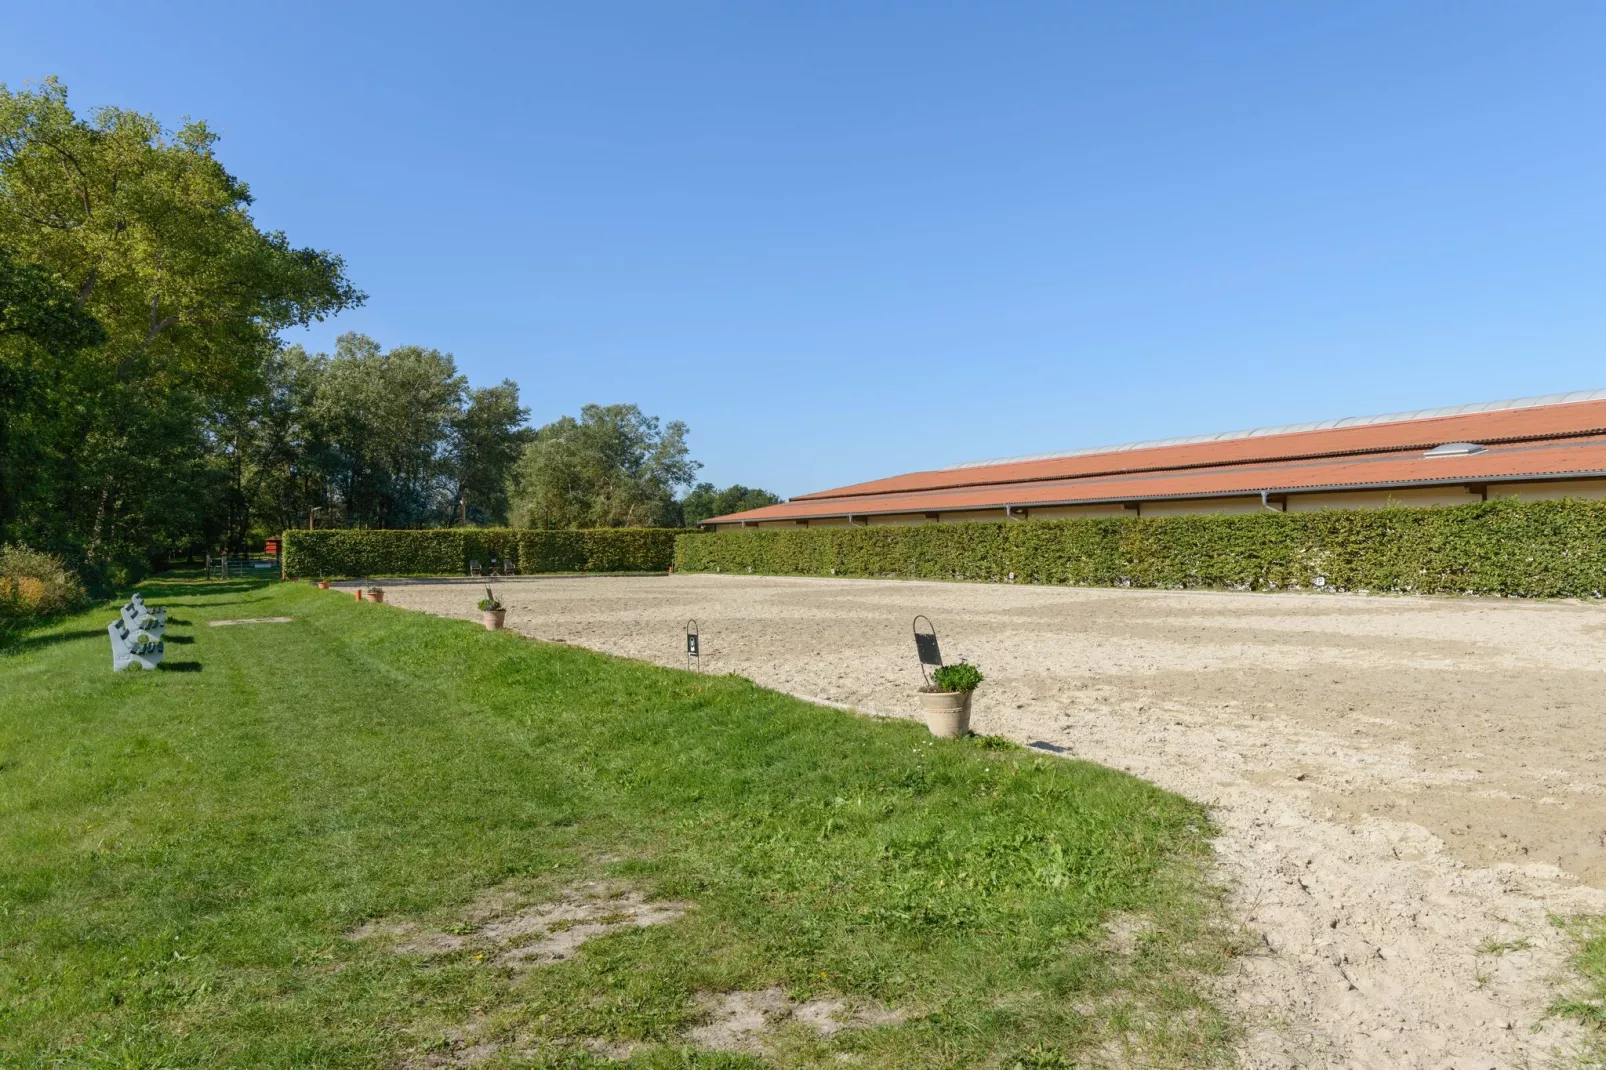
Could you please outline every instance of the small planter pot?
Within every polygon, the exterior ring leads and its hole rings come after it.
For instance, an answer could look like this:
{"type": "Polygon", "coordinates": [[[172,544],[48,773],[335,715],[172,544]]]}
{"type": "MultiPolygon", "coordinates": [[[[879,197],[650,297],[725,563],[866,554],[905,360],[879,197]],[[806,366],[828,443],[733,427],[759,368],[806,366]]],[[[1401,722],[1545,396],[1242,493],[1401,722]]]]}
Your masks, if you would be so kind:
{"type": "Polygon", "coordinates": [[[322,590],[326,590],[330,589],[331,584],[327,581],[320,581],[317,583],[317,587],[322,590]]]}
{"type": "Polygon", "coordinates": [[[932,735],[941,738],[959,738],[968,735],[973,691],[955,692],[935,692],[921,691],[918,695],[926,723],[932,735]]]}
{"type": "Polygon", "coordinates": [[[369,601],[377,603],[383,603],[384,599],[384,591],[381,589],[375,589],[365,592],[365,596],[369,601]]]}
{"type": "Polygon", "coordinates": [[[487,631],[503,630],[504,626],[506,609],[490,611],[482,611],[482,618],[484,626],[487,631]]]}

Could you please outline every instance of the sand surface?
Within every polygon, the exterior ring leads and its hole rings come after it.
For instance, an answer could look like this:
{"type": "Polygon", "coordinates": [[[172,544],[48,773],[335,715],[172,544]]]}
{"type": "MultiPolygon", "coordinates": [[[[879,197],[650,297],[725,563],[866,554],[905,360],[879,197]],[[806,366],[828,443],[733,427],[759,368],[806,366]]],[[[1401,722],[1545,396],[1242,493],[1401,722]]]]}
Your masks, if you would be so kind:
{"type": "MultiPolygon", "coordinates": [[[[976,702],[975,730],[1127,770],[1211,806],[1222,831],[1216,849],[1243,921],[1263,942],[1229,982],[1249,1032],[1240,1055],[1245,1067],[1516,1067],[1549,1065],[1577,1049],[1575,1028],[1544,1013],[1565,978],[1566,939],[1551,917],[1606,912],[1606,606],[1495,600],[1064,589],[1025,586],[689,575],[666,577],[525,578],[496,582],[511,627],[530,636],[684,668],[684,621],[698,618],[705,671],[739,673],[767,686],[885,716],[914,717],[920,678],[909,627],[916,612],[934,619],[946,659],[969,658],[988,675],[976,702]]],[[[389,581],[386,600],[403,607],[476,620],[480,581],[389,581]]]]}

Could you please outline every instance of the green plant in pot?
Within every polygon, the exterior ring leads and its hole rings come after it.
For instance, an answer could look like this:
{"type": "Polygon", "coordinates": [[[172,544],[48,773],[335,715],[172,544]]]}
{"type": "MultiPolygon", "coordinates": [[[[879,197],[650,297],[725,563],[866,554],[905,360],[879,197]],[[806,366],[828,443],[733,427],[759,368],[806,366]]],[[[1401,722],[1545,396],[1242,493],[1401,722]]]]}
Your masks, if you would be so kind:
{"type": "Polygon", "coordinates": [[[363,593],[367,600],[376,603],[383,603],[384,597],[384,592],[383,588],[376,586],[371,586],[363,593]]]}
{"type": "Polygon", "coordinates": [[[505,608],[495,596],[491,588],[485,588],[486,597],[479,601],[478,607],[482,613],[482,619],[486,630],[502,630],[505,619],[505,608]]]}
{"type": "Polygon", "coordinates": [[[979,669],[963,660],[955,664],[939,666],[932,675],[932,682],[920,690],[919,699],[928,728],[934,736],[942,738],[959,738],[968,734],[972,699],[975,691],[984,678],[979,669]]]}

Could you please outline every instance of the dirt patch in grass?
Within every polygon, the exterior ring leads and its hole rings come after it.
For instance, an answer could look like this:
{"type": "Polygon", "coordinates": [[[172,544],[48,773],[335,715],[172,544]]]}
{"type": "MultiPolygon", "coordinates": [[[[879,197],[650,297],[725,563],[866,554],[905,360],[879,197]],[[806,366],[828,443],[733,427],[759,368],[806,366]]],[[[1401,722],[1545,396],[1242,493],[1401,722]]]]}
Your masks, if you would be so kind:
{"type": "Polygon", "coordinates": [[[471,950],[485,961],[524,970],[572,958],[587,941],[614,932],[669,923],[681,917],[689,907],[683,902],[649,900],[640,890],[615,882],[594,881],[570,885],[549,900],[533,903],[513,888],[492,889],[468,904],[457,918],[433,927],[411,919],[388,919],[367,923],[347,935],[354,940],[385,939],[396,954],[433,958],[471,950]]]}
{"type": "Polygon", "coordinates": [[[1154,932],[1156,928],[1152,919],[1127,913],[1119,913],[1106,920],[1107,945],[1118,954],[1131,955],[1137,952],[1145,935],[1154,932]]]}
{"type": "Polygon", "coordinates": [[[905,1017],[900,1011],[878,1006],[851,1008],[841,1000],[792,1001],[779,987],[753,991],[740,991],[704,995],[701,1000],[709,1015],[708,1022],[689,1031],[687,1038],[699,1047],[709,1050],[762,1054],[777,1031],[792,1021],[823,1037],[830,1037],[844,1030],[902,1023],[905,1017]]]}

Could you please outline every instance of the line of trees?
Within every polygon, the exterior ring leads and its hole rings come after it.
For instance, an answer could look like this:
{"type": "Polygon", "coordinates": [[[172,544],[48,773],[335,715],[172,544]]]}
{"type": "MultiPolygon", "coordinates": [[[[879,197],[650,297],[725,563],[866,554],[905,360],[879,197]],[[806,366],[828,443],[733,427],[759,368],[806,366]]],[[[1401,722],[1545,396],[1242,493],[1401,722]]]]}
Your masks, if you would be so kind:
{"type": "Polygon", "coordinates": [[[241,545],[293,525],[406,527],[513,523],[540,527],[678,525],[779,500],[761,490],[696,484],[685,424],[644,415],[635,405],[593,406],[531,430],[515,382],[471,387],[448,352],[408,344],[387,350],[370,337],[345,333],[329,355],[284,345],[283,333],[363,304],[341,258],[256,226],[249,187],[218,162],[215,133],[199,121],[170,132],[149,115],[119,108],[74,114],[64,86],[50,78],[31,90],[0,89],[0,539],[62,554],[91,578],[115,579],[175,556],[241,545]]]}

